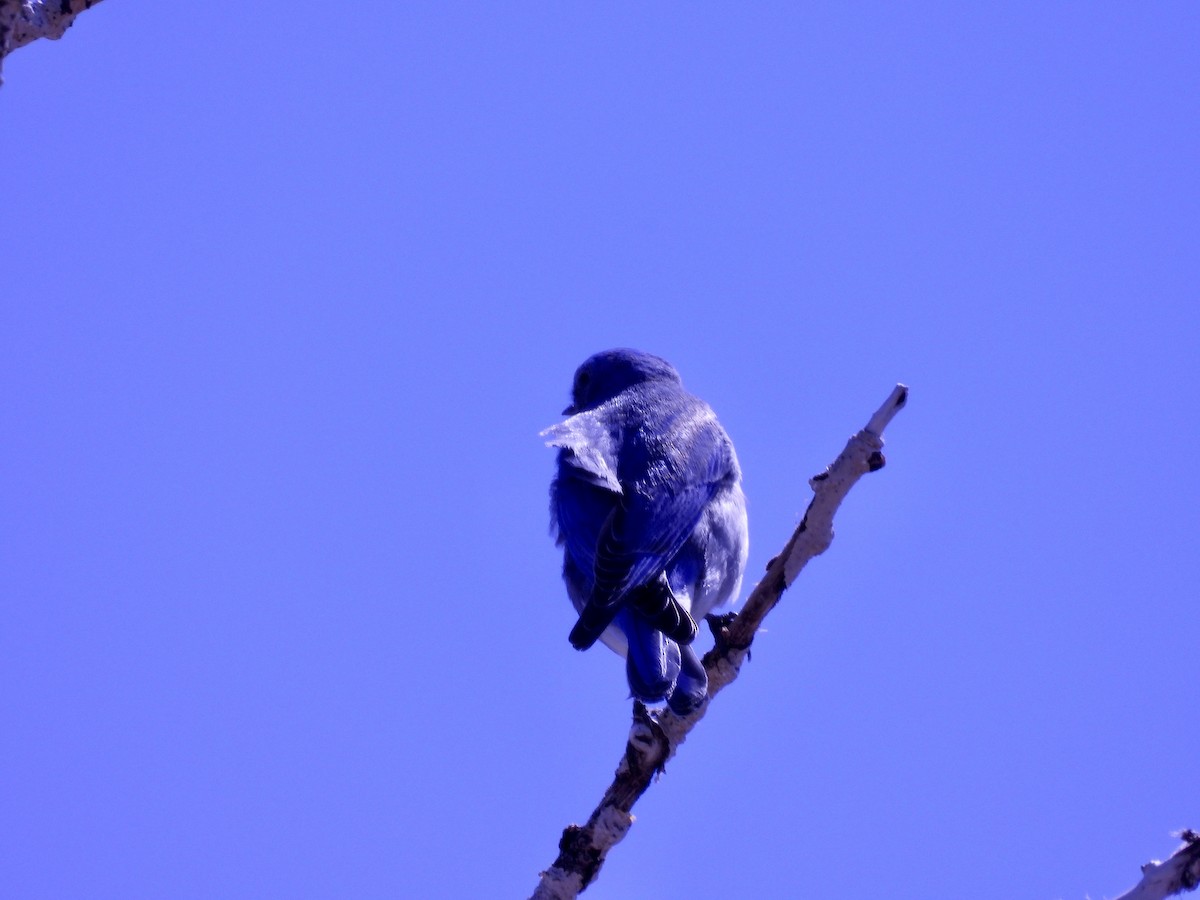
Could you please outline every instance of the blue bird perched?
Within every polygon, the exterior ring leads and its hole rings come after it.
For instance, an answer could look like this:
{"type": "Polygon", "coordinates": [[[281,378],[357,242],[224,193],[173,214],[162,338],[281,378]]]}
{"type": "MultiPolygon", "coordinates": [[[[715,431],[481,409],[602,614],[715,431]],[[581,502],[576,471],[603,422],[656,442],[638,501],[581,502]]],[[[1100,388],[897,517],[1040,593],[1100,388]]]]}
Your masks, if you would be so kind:
{"type": "Polygon", "coordinates": [[[635,350],[617,349],[594,354],[575,371],[571,404],[563,411],[569,418],[541,433],[558,451],[556,472],[551,485],[551,529],[564,553],[563,578],[579,618],[569,636],[573,646],[584,651],[599,639],[625,658],[627,678],[633,696],[649,704],[666,700],[673,711],[686,715],[704,702],[708,676],[691,644],[697,633],[696,620],[738,593],[748,553],[747,517],[739,467],[732,443],[708,404],[685,391],[676,368],[661,358],[635,350]]]}

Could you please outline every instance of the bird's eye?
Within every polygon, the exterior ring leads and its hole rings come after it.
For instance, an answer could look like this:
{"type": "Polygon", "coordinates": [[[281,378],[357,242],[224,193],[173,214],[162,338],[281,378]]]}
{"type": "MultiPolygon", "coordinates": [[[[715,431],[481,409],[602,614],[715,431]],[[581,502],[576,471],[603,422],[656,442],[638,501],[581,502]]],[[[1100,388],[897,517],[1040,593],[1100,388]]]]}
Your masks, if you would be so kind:
{"type": "Polygon", "coordinates": [[[575,390],[579,391],[586,388],[590,380],[590,376],[588,372],[584,371],[578,374],[576,378],[575,390]]]}

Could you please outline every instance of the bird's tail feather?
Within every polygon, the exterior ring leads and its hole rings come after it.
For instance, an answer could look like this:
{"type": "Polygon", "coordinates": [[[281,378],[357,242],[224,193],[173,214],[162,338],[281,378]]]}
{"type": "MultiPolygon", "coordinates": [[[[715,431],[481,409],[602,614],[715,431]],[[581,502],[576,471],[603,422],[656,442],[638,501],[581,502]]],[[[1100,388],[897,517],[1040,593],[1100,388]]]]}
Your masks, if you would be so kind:
{"type": "Polygon", "coordinates": [[[674,689],[668,697],[668,703],[672,711],[679,715],[687,715],[695,711],[703,703],[707,693],[708,679],[702,662],[692,646],[681,646],[681,665],[674,689]]]}
{"type": "Polygon", "coordinates": [[[671,695],[681,671],[681,652],[678,644],[666,637],[638,614],[626,611],[618,621],[628,639],[627,678],[632,694],[638,699],[648,703],[660,702],[671,695]]]}

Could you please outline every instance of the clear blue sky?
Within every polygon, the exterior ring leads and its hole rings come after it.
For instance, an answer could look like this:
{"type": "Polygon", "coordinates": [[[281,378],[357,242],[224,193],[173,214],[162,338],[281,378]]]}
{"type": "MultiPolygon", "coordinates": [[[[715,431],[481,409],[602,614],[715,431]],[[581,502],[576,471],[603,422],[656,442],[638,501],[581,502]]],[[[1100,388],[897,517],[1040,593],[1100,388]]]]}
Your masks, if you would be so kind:
{"type": "Polygon", "coordinates": [[[1173,850],[1172,829],[1200,826],[1196,709],[1200,215],[1200,8],[1195,3],[806,8],[795,5],[292,4],[230,9],[109,1],[82,15],[65,38],[14,52],[0,93],[0,153],[8,243],[1,306],[0,684],[0,893],[11,898],[527,897],[566,824],[586,818],[620,757],[629,717],[621,662],[602,648],[576,654],[546,508],[552,457],[536,433],[559,418],[574,367],[594,350],[625,344],[665,355],[718,411],[740,452],[751,509],[751,582],[794,527],[810,496],[806,486],[900,380],[913,395],[888,435],[888,468],[860,483],[837,521],[837,537],[770,617],[750,663],[637,809],[638,821],[588,898],[1104,898],[1132,885],[1144,860],[1173,850]]]}

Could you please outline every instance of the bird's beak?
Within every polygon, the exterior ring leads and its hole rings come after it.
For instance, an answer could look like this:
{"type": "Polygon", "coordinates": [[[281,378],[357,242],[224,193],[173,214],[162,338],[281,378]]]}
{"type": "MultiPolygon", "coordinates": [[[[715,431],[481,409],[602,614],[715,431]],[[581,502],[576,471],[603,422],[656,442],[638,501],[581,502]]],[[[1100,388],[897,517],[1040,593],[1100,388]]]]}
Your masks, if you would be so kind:
{"type": "Polygon", "coordinates": [[[577,412],[573,403],[562,410],[562,415],[573,415],[577,412]]]}

